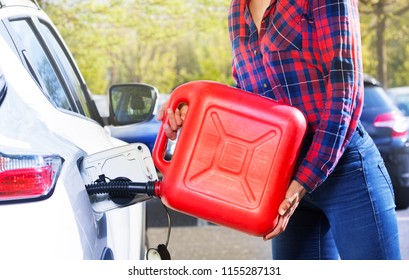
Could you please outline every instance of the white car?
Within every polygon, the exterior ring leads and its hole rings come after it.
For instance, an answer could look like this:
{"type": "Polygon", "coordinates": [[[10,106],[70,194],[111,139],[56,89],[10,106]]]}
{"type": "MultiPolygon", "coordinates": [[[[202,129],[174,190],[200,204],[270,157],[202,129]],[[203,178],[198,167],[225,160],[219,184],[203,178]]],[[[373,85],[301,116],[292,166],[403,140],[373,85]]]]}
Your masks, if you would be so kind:
{"type": "Polygon", "coordinates": [[[397,106],[402,112],[405,116],[407,119],[409,116],[409,86],[404,86],[400,87],[388,88],[387,91],[388,94],[397,106]]]}
{"type": "MultiPolygon", "coordinates": [[[[0,219],[0,259],[14,260],[37,259],[145,259],[145,201],[151,197],[146,194],[126,194],[124,199],[113,198],[110,194],[90,194],[87,187],[114,180],[118,177],[125,177],[130,180],[145,183],[157,181],[157,175],[148,149],[143,143],[128,144],[110,136],[109,128],[104,127],[90,93],[73,59],[52,22],[34,1],[12,1],[0,0],[0,219]]],[[[143,116],[148,117],[153,111],[157,96],[147,88],[151,95],[146,97],[149,102],[143,116]]],[[[139,95],[130,92],[135,87],[130,86],[123,96],[139,95]]],[[[140,121],[135,118],[128,123],[140,121]]]]}

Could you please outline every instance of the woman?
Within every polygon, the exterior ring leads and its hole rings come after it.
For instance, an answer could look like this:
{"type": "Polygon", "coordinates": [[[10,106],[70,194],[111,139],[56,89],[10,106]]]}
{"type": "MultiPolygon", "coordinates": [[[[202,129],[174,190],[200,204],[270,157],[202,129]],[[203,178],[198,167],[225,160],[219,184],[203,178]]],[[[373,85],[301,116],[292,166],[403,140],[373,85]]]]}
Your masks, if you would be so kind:
{"type": "MultiPolygon", "coordinates": [[[[399,239],[392,185],[382,159],[375,145],[358,120],[362,111],[363,81],[358,0],[232,0],[229,13],[229,31],[233,53],[233,75],[239,88],[297,107],[307,116],[309,131],[299,163],[284,200],[279,207],[280,218],[277,227],[263,238],[272,239],[273,259],[400,259],[399,239]]],[[[168,138],[174,139],[187,111],[187,105],[175,111],[168,110],[165,105],[159,114],[160,121],[167,109],[169,122],[163,125],[168,138]]]]}

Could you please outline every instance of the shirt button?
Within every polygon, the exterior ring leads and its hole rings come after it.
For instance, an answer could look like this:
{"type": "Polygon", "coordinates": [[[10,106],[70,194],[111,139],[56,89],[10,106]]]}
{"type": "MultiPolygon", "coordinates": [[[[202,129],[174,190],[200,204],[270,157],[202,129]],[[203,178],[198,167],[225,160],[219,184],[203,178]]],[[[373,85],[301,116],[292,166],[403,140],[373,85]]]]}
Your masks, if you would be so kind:
{"type": "Polygon", "coordinates": [[[265,88],[269,87],[268,86],[267,82],[266,84],[265,82],[263,86],[265,87],[263,88],[265,88]]]}
{"type": "Polygon", "coordinates": [[[257,52],[259,51],[255,50],[253,51],[254,55],[257,55],[259,53],[257,52]]]}

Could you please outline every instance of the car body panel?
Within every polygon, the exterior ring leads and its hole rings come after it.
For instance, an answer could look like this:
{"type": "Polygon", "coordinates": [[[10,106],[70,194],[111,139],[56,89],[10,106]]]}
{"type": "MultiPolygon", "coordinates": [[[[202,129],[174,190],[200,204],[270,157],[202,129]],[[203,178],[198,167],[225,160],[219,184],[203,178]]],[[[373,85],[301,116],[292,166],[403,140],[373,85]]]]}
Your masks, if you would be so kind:
{"type": "Polygon", "coordinates": [[[156,118],[152,118],[151,120],[133,125],[120,126],[120,127],[110,125],[108,127],[110,131],[113,136],[126,142],[131,143],[140,142],[146,144],[149,148],[151,152],[153,149],[157,134],[162,123],[156,120],[156,118]]]}

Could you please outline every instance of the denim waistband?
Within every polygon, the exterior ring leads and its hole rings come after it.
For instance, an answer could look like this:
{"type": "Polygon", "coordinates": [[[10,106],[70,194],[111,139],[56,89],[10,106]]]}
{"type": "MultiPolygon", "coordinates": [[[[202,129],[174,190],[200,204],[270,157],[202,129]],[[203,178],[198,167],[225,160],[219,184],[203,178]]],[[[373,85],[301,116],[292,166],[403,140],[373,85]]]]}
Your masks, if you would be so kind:
{"type": "Polygon", "coordinates": [[[356,129],[356,133],[357,131],[361,137],[364,137],[367,133],[361,122],[359,121],[356,129]]]}
{"type": "Polygon", "coordinates": [[[355,147],[365,142],[366,140],[369,136],[365,129],[359,120],[355,133],[354,131],[354,133],[351,138],[347,148],[355,147]]]}

